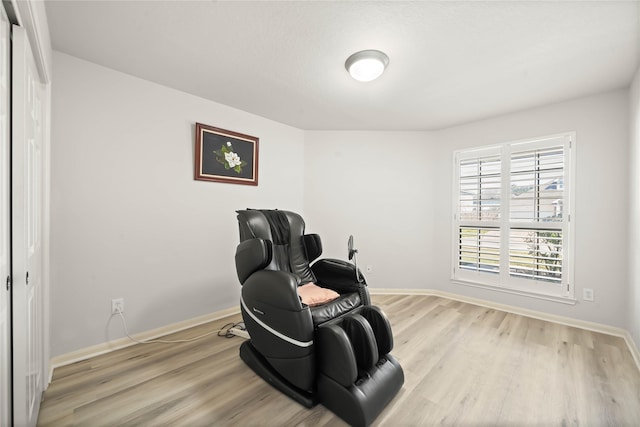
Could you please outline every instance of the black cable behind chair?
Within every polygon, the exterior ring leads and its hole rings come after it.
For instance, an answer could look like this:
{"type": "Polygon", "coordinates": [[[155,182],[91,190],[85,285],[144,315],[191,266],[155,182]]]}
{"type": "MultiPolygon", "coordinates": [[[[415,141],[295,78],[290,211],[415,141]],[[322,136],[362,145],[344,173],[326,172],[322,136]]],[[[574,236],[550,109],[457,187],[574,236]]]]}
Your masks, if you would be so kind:
{"type": "Polygon", "coordinates": [[[365,279],[350,262],[332,259],[318,259],[322,253],[321,239],[317,234],[305,235],[305,223],[299,214],[277,210],[238,210],[240,240],[235,257],[238,278],[242,285],[241,310],[250,338],[240,346],[240,356],[250,368],[275,388],[308,408],[320,403],[351,425],[364,426],[371,424],[402,387],[404,376],[402,368],[390,352],[393,347],[393,338],[389,320],[380,308],[372,306],[365,279]],[[312,306],[303,303],[299,294],[299,286],[311,283],[338,293],[332,301],[312,306]]]}

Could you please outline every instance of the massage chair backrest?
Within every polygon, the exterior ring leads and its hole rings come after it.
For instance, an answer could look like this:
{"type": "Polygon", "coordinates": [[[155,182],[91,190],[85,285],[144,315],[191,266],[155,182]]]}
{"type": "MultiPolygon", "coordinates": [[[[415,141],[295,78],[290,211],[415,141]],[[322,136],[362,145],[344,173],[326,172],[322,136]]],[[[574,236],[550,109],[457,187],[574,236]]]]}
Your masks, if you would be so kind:
{"type": "Polygon", "coordinates": [[[239,279],[242,284],[255,271],[262,269],[283,271],[292,273],[300,277],[302,284],[315,281],[315,278],[310,268],[310,258],[314,259],[321,254],[322,248],[319,236],[313,235],[303,238],[305,230],[305,223],[301,216],[293,212],[278,210],[237,210],[240,235],[240,244],[236,253],[236,263],[239,279]],[[313,253],[309,257],[305,246],[305,240],[313,253]]]}

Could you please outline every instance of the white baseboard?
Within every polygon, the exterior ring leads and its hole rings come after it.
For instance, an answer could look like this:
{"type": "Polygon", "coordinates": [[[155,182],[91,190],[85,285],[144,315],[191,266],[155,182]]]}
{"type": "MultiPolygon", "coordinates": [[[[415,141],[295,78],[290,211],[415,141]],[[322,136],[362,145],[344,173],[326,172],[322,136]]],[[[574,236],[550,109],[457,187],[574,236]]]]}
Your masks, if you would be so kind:
{"type": "MultiPolygon", "coordinates": [[[[55,368],[67,365],[116,350],[128,347],[137,343],[126,337],[125,337],[96,345],[58,356],[52,358],[49,364],[49,374],[48,383],[50,383],[55,368]]],[[[133,335],[131,337],[141,341],[150,340],[173,333],[226,317],[240,313],[240,308],[238,306],[183,321],[133,335]]]]}
{"type": "Polygon", "coordinates": [[[639,371],[640,371],[640,352],[630,333],[625,329],[593,322],[585,321],[568,317],[555,315],[547,313],[498,303],[490,301],[456,294],[438,290],[426,289],[391,289],[371,288],[370,286],[369,291],[371,295],[419,295],[436,296],[468,303],[498,310],[573,327],[623,338],[626,343],[639,371]]]}
{"type": "MultiPolygon", "coordinates": [[[[639,371],[640,371],[640,352],[630,333],[624,329],[587,321],[541,312],[447,292],[438,290],[424,289],[395,289],[369,288],[371,295],[419,295],[436,296],[459,301],[529,317],[615,336],[623,338],[626,343],[639,371]]],[[[50,369],[48,383],[50,383],[55,368],[67,365],[136,344],[136,343],[126,337],[78,350],[59,356],[54,357],[49,364],[50,369]]],[[[239,313],[239,306],[226,309],[152,330],[133,335],[136,340],[148,340],[153,339],[239,313]]]]}
{"type": "Polygon", "coordinates": [[[631,335],[628,331],[625,331],[625,335],[624,337],[628,347],[637,365],[639,370],[640,370],[640,352],[636,344],[631,335]]]}

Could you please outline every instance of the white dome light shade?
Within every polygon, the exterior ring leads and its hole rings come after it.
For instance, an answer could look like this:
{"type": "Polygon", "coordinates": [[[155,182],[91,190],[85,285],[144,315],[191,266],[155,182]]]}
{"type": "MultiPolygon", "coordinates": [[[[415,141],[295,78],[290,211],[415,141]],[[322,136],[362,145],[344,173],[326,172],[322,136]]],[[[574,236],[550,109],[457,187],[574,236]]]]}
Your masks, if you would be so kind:
{"type": "Polygon", "coordinates": [[[380,76],[384,71],[389,62],[388,56],[382,52],[377,50],[365,50],[353,54],[345,61],[345,67],[353,78],[359,81],[366,82],[374,80],[380,76]]]}

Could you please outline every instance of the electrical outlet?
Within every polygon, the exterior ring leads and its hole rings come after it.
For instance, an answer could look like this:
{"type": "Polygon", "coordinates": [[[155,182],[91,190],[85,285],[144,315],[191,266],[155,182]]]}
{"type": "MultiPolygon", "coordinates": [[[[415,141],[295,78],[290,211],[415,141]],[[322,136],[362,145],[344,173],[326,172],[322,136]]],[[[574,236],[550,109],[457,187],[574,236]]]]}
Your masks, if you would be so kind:
{"type": "Polygon", "coordinates": [[[583,299],[586,301],[594,301],[594,290],[590,288],[583,288],[583,299]]]}
{"type": "Polygon", "coordinates": [[[113,314],[124,313],[124,300],[123,298],[120,298],[116,299],[112,299],[111,302],[111,313],[113,314]]]}

